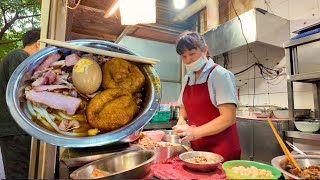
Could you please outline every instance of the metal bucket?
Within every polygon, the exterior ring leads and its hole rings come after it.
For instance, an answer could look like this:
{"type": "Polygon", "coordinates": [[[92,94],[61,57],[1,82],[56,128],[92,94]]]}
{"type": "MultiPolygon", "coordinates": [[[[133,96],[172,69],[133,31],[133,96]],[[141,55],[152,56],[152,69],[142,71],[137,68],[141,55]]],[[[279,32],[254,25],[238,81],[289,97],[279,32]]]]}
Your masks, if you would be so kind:
{"type": "MultiPolygon", "coordinates": [[[[145,124],[149,122],[149,121],[155,113],[159,105],[161,92],[159,76],[151,64],[137,64],[140,69],[146,78],[146,83],[145,87],[146,93],[142,109],[143,109],[131,122],[119,129],[106,133],[100,135],[84,137],[73,137],[60,134],[53,132],[41,127],[31,120],[31,116],[24,110],[24,88],[31,83],[29,81],[32,74],[32,70],[44,61],[48,55],[55,53],[59,51],[71,53],[71,50],[57,47],[49,46],[39,51],[22,62],[12,75],[7,85],[6,100],[11,114],[19,126],[30,135],[41,140],[54,145],[68,147],[92,147],[121,142],[131,142],[139,137],[139,133],[145,124]]],[[[110,42],[98,40],[75,40],[68,43],[84,46],[112,51],[134,55],[139,55],[116,44],[110,42]]]]}

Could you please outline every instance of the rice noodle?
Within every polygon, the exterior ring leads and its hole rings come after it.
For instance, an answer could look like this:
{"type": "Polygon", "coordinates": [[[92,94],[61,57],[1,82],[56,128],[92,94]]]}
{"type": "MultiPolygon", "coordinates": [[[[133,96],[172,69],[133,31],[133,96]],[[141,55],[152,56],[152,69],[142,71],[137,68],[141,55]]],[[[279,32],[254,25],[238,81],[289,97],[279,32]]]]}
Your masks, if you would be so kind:
{"type": "Polygon", "coordinates": [[[56,125],[50,117],[47,111],[44,109],[40,107],[39,110],[40,108],[43,112],[43,115],[44,113],[46,119],[51,126],[58,132],[65,135],[74,136],[79,136],[83,135],[83,133],[81,134],[82,133],[67,132],[62,131],[58,128],[57,123],[56,125]]]}
{"type": "Polygon", "coordinates": [[[42,118],[37,119],[47,127],[51,129],[52,129],[52,126],[44,119],[42,118]]]}
{"type": "Polygon", "coordinates": [[[33,108],[30,101],[28,99],[27,101],[27,107],[32,116],[36,116],[36,113],[33,108]]]}
{"type": "Polygon", "coordinates": [[[72,118],[71,117],[66,115],[60,111],[58,111],[58,115],[62,117],[63,118],[68,119],[66,120],[71,120],[72,118]]]}

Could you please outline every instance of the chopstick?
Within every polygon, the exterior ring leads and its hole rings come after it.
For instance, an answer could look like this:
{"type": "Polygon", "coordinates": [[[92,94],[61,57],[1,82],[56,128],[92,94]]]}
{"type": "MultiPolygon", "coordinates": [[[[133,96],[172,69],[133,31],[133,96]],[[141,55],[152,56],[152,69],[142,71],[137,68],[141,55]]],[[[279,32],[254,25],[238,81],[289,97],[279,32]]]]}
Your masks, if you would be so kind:
{"type": "Polygon", "coordinates": [[[284,153],[289,161],[290,165],[294,168],[294,167],[298,169],[301,173],[301,169],[291,154],[287,148],[279,135],[276,130],[274,126],[269,117],[268,116],[267,120],[273,132],[281,147],[284,153]]]}
{"type": "Polygon", "coordinates": [[[90,53],[99,54],[101,55],[113,57],[120,58],[131,61],[141,63],[151,64],[155,64],[158,62],[160,62],[160,60],[156,59],[143,57],[139,56],[130,55],[121,53],[115,52],[89,47],[77,45],[72,44],[60,41],[49,39],[41,38],[39,41],[47,44],[65,48],[77,50],[90,53]]]}

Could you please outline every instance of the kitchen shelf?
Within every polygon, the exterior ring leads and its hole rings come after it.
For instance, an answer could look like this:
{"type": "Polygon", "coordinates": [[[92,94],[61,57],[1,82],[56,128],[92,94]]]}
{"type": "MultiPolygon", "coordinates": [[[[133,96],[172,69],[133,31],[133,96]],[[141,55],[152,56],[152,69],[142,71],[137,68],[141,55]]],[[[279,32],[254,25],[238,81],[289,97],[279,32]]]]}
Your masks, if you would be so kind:
{"type": "Polygon", "coordinates": [[[314,72],[310,73],[303,73],[295,75],[291,75],[289,80],[299,82],[304,82],[313,83],[320,80],[320,72],[314,72]]]}
{"type": "Polygon", "coordinates": [[[309,140],[320,141],[320,134],[313,133],[309,133],[297,131],[286,131],[286,135],[287,137],[296,138],[309,140]]]}
{"type": "Polygon", "coordinates": [[[300,45],[313,42],[319,40],[320,40],[320,33],[318,33],[308,36],[304,37],[294,40],[292,40],[288,42],[284,43],[283,47],[286,48],[298,45],[300,45]]]}

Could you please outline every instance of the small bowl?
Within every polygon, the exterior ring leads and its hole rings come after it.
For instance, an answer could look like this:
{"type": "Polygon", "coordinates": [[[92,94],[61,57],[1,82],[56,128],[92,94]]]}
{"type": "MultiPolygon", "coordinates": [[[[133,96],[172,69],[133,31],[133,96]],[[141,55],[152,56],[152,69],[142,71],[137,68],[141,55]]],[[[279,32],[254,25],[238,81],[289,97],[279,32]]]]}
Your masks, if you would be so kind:
{"type": "Polygon", "coordinates": [[[307,121],[294,121],[295,126],[299,131],[304,132],[312,133],[318,131],[320,128],[320,122],[314,121],[315,122],[307,121]]]}
{"type": "Polygon", "coordinates": [[[266,164],[253,161],[241,160],[233,160],[225,162],[222,165],[222,167],[226,173],[228,179],[277,179],[281,176],[281,172],[275,168],[271,166],[266,164]],[[233,167],[237,167],[238,166],[243,166],[247,168],[248,167],[253,166],[259,169],[263,169],[271,171],[273,177],[268,178],[264,177],[265,178],[259,177],[242,175],[231,171],[232,166],[233,167]]]}
{"type": "Polygon", "coordinates": [[[150,131],[143,131],[144,135],[145,134],[152,139],[152,141],[156,142],[160,142],[165,134],[166,133],[160,130],[152,130],[150,131]]]}
{"type": "Polygon", "coordinates": [[[179,158],[183,161],[185,166],[191,170],[196,171],[207,172],[214,171],[221,162],[223,162],[224,158],[221,155],[209,152],[199,151],[189,151],[191,152],[186,152],[179,155],[179,158]],[[206,158],[214,159],[217,161],[214,163],[202,163],[204,164],[196,163],[192,163],[185,160],[198,156],[203,156],[206,158]]]}
{"type": "Polygon", "coordinates": [[[135,151],[125,151],[100,159],[88,164],[81,167],[71,173],[70,178],[73,179],[96,179],[101,178],[122,179],[137,179],[143,177],[150,172],[151,168],[152,162],[158,154],[154,151],[150,150],[137,150],[135,151]],[[90,177],[91,174],[95,169],[107,172],[111,174],[97,177],[90,177]]]}

